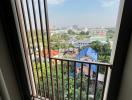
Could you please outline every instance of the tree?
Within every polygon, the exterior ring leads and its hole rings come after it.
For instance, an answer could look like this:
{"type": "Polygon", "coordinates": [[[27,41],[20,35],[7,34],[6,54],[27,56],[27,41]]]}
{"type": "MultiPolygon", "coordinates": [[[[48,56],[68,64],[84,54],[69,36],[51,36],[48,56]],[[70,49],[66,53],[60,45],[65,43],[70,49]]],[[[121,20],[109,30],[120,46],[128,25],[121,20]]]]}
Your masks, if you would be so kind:
{"type": "Polygon", "coordinates": [[[73,30],[69,29],[68,32],[68,34],[72,35],[76,34],[73,30]]]}
{"type": "Polygon", "coordinates": [[[84,32],[86,31],[81,31],[80,34],[83,35],[89,35],[89,31],[84,32]]]}
{"type": "Polygon", "coordinates": [[[77,35],[76,38],[78,40],[83,40],[89,37],[90,36],[84,35],[80,34],[82,35],[77,35]]]}
{"type": "Polygon", "coordinates": [[[61,39],[66,41],[69,40],[69,35],[65,34],[62,34],[61,37],[61,39]]]}
{"type": "Polygon", "coordinates": [[[111,51],[110,44],[109,42],[105,44],[104,44],[99,41],[93,41],[90,45],[90,47],[94,49],[94,51],[95,49],[98,54],[98,61],[103,62],[109,62],[110,58],[111,51]]]}
{"type": "Polygon", "coordinates": [[[50,42],[58,42],[61,38],[60,34],[53,34],[50,38],[50,42]]]}
{"type": "Polygon", "coordinates": [[[85,35],[85,32],[83,31],[80,32],[81,35],[85,35]]]}
{"type": "Polygon", "coordinates": [[[89,31],[88,31],[84,34],[89,35],[89,31]]]}
{"type": "MultiPolygon", "coordinates": [[[[75,85],[76,97],[75,95],[76,99],[75,97],[76,100],[80,100],[80,95],[81,79],[81,73],[77,74],[76,75],[76,81],[74,86],[74,76],[71,75],[71,73],[74,73],[73,68],[75,67],[73,62],[70,62],[69,67],[70,69],[69,74],[70,72],[69,77],[70,75],[69,80],[69,95],[68,94],[68,75],[67,62],[64,61],[63,64],[63,72],[62,74],[62,69],[61,62],[59,61],[57,61],[57,68],[55,65],[55,64],[52,59],[52,75],[54,90],[55,96],[57,100],[57,92],[58,94],[57,86],[57,82],[59,87],[58,88],[59,90],[60,100],[62,99],[62,75],[63,73],[64,85],[64,98],[67,100],[68,98],[68,96],[70,100],[73,100],[74,94],[74,87],[75,85]],[[58,74],[56,74],[56,67],[58,72],[58,74]],[[58,77],[58,82],[57,80],[58,77]]],[[[37,70],[36,67],[35,62],[34,64],[35,81],[36,82],[39,95],[41,93],[43,95],[45,94],[48,99],[49,97],[47,90],[48,89],[47,87],[49,86],[50,97],[52,95],[52,91],[51,80],[50,67],[48,62],[46,67],[44,63],[43,63],[41,67],[39,62],[37,66],[37,70]],[[44,90],[43,92],[43,82],[45,86],[46,94],[45,92],[44,90]],[[38,73],[39,76],[37,76],[37,71],[38,73]],[[38,87],[38,86],[40,86],[40,90],[38,87]],[[46,71],[47,71],[47,75],[46,76],[46,71]],[[48,85],[47,82],[47,78],[48,80],[48,85]],[[46,69],[47,66],[47,70],[46,69]],[[42,71],[42,73],[40,72],[42,71]],[[39,79],[39,83],[38,81],[39,79]],[[41,69],[42,67],[42,70],[41,69]]],[[[82,79],[82,100],[86,100],[87,94],[87,86],[89,77],[86,77],[83,72],[82,79]]],[[[94,90],[94,87],[95,81],[90,81],[89,86],[89,94],[93,94],[94,90]]],[[[100,93],[101,95],[102,91],[99,87],[97,90],[97,95],[96,95],[98,99],[96,100],[100,100],[101,98],[100,93]]],[[[89,99],[91,100],[90,97],[89,99]]]]}
{"type": "Polygon", "coordinates": [[[58,42],[56,43],[51,43],[51,49],[54,50],[59,50],[60,48],[60,43],[58,42]]]}
{"type": "MultiPolygon", "coordinates": [[[[76,100],[79,100],[80,95],[81,79],[81,73],[77,74],[76,75],[76,81],[74,86],[74,71],[75,65],[74,67],[74,62],[69,62],[69,66],[70,72],[69,76],[70,85],[69,83],[70,89],[69,88],[70,93],[68,96],[68,81],[67,62],[65,61],[63,61],[63,73],[62,72],[62,65],[60,61],[57,61],[57,69],[58,73],[56,76],[56,68],[54,60],[51,61],[52,69],[52,78],[54,82],[53,81],[54,88],[54,92],[56,96],[54,97],[56,97],[58,92],[57,89],[57,79],[58,77],[59,90],[59,94],[62,95],[62,75],[63,75],[64,83],[64,97],[67,99],[69,95],[70,100],[73,100],[74,91],[74,87],[75,85],[76,96],[76,100]]],[[[46,91],[48,86],[49,85],[50,90],[49,88],[50,95],[52,95],[51,77],[50,70],[49,62],[47,61],[48,62],[46,66],[45,66],[44,62],[41,67],[40,64],[40,62],[37,63],[37,68],[35,62],[34,64],[35,82],[36,82],[39,95],[40,93],[45,94],[48,99],[49,96],[47,90],[46,92],[46,93],[43,90],[43,83],[44,83],[46,90],[45,88],[46,91]],[[47,78],[49,83],[47,84],[47,78]],[[40,89],[38,88],[39,86],[40,84],[40,89]],[[47,71],[47,76],[46,74],[47,71]]],[[[98,61],[105,62],[109,62],[111,49],[110,48],[110,44],[109,42],[105,44],[102,43],[98,41],[95,41],[91,43],[90,46],[92,48],[98,52],[98,61]]],[[[83,77],[82,82],[83,82],[82,89],[82,99],[85,100],[86,100],[87,88],[88,81],[87,81],[89,77],[86,77],[83,73],[83,77]]],[[[58,49],[60,45],[61,48],[67,48],[67,45],[65,44],[59,44],[60,42],[56,43],[58,44],[54,44],[52,48],[54,49],[58,49]]],[[[93,94],[93,90],[92,90],[95,83],[96,82],[90,81],[89,88],[90,86],[90,90],[89,93],[92,94],[93,94]]],[[[101,98],[100,93],[102,93],[102,90],[98,89],[100,90],[97,89],[97,95],[96,95],[99,100],[101,98]]],[[[103,73],[104,75],[105,69],[107,67],[103,67],[99,69],[99,72],[103,73]]],[[[62,99],[61,97],[60,95],[60,99],[62,99]]]]}
{"type": "Polygon", "coordinates": [[[114,35],[115,31],[111,29],[109,29],[106,34],[106,35],[108,39],[112,39],[114,35]]]}

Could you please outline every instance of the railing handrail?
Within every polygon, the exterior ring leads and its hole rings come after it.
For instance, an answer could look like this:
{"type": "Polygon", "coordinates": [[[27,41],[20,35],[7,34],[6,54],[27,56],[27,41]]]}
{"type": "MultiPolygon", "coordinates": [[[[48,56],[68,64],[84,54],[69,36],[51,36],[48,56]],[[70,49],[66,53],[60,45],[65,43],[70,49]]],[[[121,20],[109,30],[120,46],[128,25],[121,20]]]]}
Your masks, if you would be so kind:
{"type": "Polygon", "coordinates": [[[54,59],[58,60],[69,61],[73,62],[84,63],[98,65],[102,65],[108,67],[110,67],[111,69],[112,65],[112,64],[109,63],[97,62],[88,61],[84,61],[72,59],[62,58],[58,58],[52,57],[49,59],[54,59]]]}

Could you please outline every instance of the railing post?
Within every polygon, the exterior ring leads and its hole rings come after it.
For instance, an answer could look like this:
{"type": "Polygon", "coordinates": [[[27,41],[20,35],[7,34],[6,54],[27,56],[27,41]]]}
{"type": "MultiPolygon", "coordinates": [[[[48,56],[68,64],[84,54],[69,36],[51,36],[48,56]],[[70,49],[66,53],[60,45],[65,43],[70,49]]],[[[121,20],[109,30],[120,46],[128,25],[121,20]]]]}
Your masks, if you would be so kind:
{"type": "Polygon", "coordinates": [[[54,98],[55,95],[54,94],[54,85],[52,75],[52,69],[51,62],[52,64],[51,60],[51,56],[50,51],[51,53],[50,46],[50,34],[49,25],[48,12],[47,0],[44,0],[44,7],[45,21],[46,26],[47,40],[48,49],[49,59],[50,73],[51,82],[52,92],[52,96],[53,100],[54,100],[55,96],[54,98]]]}
{"type": "Polygon", "coordinates": [[[21,30],[22,34],[21,32],[22,37],[21,37],[23,40],[24,44],[24,48],[26,52],[25,51],[26,54],[25,55],[27,60],[28,66],[29,67],[28,70],[30,72],[25,71],[28,73],[29,73],[29,77],[30,79],[28,80],[32,80],[31,81],[29,85],[31,84],[33,94],[32,92],[33,97],[34,96],[36,96],[36,91],[35,84],[34,80],[35,82],[32,70],[32,67],[30,62],[31,58],[30,60],[30,55],[28,51],[28,49],[30,49],[28,46],[28,44],[26,40],[26,38],[25,31],[23,25],[24,27],[24,22],[22,16],[22,12],[20,6],[21,5],[20,2],[22,1],[18,0],[13,1],[16,3],[16,8],[18,11],[18,16],[21,30]]]}

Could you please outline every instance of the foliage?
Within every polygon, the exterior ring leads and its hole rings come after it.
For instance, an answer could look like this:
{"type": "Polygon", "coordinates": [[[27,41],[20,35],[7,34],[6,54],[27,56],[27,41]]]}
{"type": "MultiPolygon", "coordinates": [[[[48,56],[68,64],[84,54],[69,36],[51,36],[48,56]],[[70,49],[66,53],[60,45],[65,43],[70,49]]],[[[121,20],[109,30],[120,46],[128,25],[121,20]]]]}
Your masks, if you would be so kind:
{"type": "Polygon", "coordinates": [[[68,31],[68,34],[73,35],[77,34],[72,30],[70,28],[68,31]]]}
{"type": "MultiPolygon", "coordinates": [[[[54,97],[57,97],[57,92],[58,94],[57,87],[57,83],[58,81],[59,90],[60,100],[62,99],[62,76],[63,74],[64,80],[64,95],[66,99],[67,100],[68,96],[70,99],[71,100],[73,100],[74,91],[74,66],[75,68],[74,63],[70,63],[70,73],[69,82],[70,80],[69,88],[70,86],[69,92],[69,96],[68,94],[68,77],[67,66],[67,62],[63,61],[63,67],[60,61],[57,61],[57,68],[58,74],[56,74],[56,69],[55,60],[54,62],[53,60],[50,66],[49,64],[48,59],[46,59],[47,61],[47,65],[43,62],[41,67],[41,65],[39,61],[37,64],[34,62],[34,72],[35,82],[38,90],[38,94],[40,94],[42,91],[43,96],[45,93],[46,97],[49,97],[48,92],[46,91],[46,94],[43,90],[43,85],[45,89],[45,90],[49,90],[48,89],[49,86],[50,97],[52,94],[51,75],[51,71],[52,71],[52,75],[53,82],[54,92],[56,96],[54,97]],[[62,73],[62,66],[64,72],[62,73]],[[50,70],[50,67],[51,66],[52,70],[51,70],[50,70]],[[57,82],[57,78],[58,76],[58,80],[57,82]],[[47,85],[47,81],[48,79],[48,83],[47,85]],[[72,73],[73,75],[71,75],[72,73]]],[[[64,42],[70,39],[69,38],[69,34],[74,36],[75,32],[71,30],[68,30],[68,34],[59,34],[53,34],[50,38],[51,44],[51,48],[54,50],[58,50],[61,48],[66,48],[64,49],[71,47],[75,47],[71,44],[68,44],[64,42]]],[[[93,41],[89,46],[98,52],[98,61],[103,62],[109,62],[110,58],[111,49],[110,48],[110,44],[109,42],[105,44],[104,44],[99,41],[93,41]]],[[[79,100],[80,98],[81,77],[81,76],[80,72],[79,74],[76,75],[75,89],[76,93],[76,100],[79,100]]],[[[89,77],[86,77],[83,73],[82,86],[82,100],[86,100],[87,94],[87,81],[89,77]]],[[[87,37],[89,33],[88,32],[86,33],[82,32],[83,35],[78,35],[76,36],[77,40],[81,40],[87,37]]],[[[98,89],[97,89],[97,95],[96,95],[98,99],[96,100],[98,100],[102,97],[101,96],[100,94],[102,90],[98,89]]],[[[94,82],[90,81],[90,86],[93,90],[94,88],[94,82]]],[[[99,72],[104,73],[105,71],[104,67],[100,68],[99,72]]],[[[90,90],[89,93],[89,94],[93,94],[90,90]]],[[[42,40],[40,37],[39,41],[41,42],[42,40]]],[[[36,42],[36,38],[34,38],[35,40],[36,42]]],[[[30,39],[31,41],[31,38],[30,39]]]]}
{"type": "Polygon", "coordinates": [[[79,33],[82,35],[89,35],[89,31],[86,32],[82,31],[79,33]]]}
{"type": "Polygon", "coordinates": [[[109,42],[105,44],[104,44],[99,41],[94,41],[90,44],[90,48],[91,47],[95,50],[97,51],[98,55],[98,61],[103,62],[109,62],[110,58],[111,51],[110,47],[110,43],[109,42]]]}
{"type": "MultiPolygon", "coordinates": [[[[62,72],[62,65],[60,61],[58,61],[57,67],[58,75],[56,74],[56,69],[55,63],[53,61],[52,64],[52,76],[54,89],[55,97],[57,97],[57,92],[58,94],[57,87],[57,83],[58,82],[59,95],[60,100],[62,100],[62,74],[63,74],[64,82],[64,96],[66,100],[68,99],[68,96],[70,100],[73,100],[74,98],[74,76],[70,75],[69,80],[69,96],[68,93],[68,75],[67,70],[68,72],[67,66],[67,62],[63,62],[63,73],[62,72]],[[57,77],[59,77],[58,78],[58,81],[57,81],[57,77]],[[58,76],[56,77],[56,75],[58,76]]],[[[49,86],[50,97],[52,94],[52,89],[50,73],[50,67],[47,63],[47,71],[48,79],[46,76],[46,68],[44,63],[43,63],[41,68],[40,63],[37,64],[37,68],[36,69],[36,65],[34,62],[35,83],[36,81],[38,91],[39,94],[43,94],[44,97],[44,93],[48,99],[49,96],[47,91],[46,92],[46,94],[43,90],[43,85],[45,85],[45,90],[47,90],[49,89],[47,87],[49,86]],[[37,74],[37,70],[38,72],[38,77],[37,74]],[[47,82],[47,78],[48,80],[48,85],[47,82]],[[40,85],[40,90],[39,88],[40,85]]],[[[76,73],[76,77],[75,88],[76,94],[75,98],[76,100],[80,100],[80,95],[81,79],[81,73],[77,74],[76,73]]],[[[87,87],[88,81],[87,81],[89,77],[86,77],[83,73],[82,78],[82,100],[86,100],[87,96],[87,87]]],[[[70,63],[70,67],[69,67],[70,72],[68,73],[74,73],[73,64],[74,63],[70,63]]],[[[100,90],[97,90],[97,98],[100,98],[96,100],[98,100],[101,98],[100,94],[102,90],[98,89],[100,90]]],[[[94,89],[94,84],[96,84],[92,81],[90,81],[90,88],[94,89]]],[[[93,94],[93,90],[88,92],[90,93],[88,94],[93,94]]]]}
{"type": "Polygon", "coordinates": [[[109,39],[113,39],[113,38],[115,31],[111,29],[109,29],[106,34],[107,38],[109,39]]]}
{"type": "Polygon", "coordinates": [[[65,42],[69,40],[69,35],[65,34],[53,34],[50,39],[51,47],[53,50],[58,50],[62,48],[68,48],[69,46],[69,44],[65,43],[65,42]]]}
{"type": "Polygon", "coordinates": [[[80,34],[82,35],[77,35],[76,38],[78,40],[83,40],[90,37],[89,35],[84,35],[80,34]]]}

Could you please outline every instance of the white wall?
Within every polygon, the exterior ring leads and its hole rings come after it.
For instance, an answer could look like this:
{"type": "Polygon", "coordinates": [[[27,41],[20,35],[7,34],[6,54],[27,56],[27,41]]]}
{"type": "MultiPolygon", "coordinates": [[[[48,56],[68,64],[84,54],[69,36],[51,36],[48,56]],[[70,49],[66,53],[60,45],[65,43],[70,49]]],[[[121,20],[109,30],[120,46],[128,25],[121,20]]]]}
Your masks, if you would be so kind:
{"type": "Polygon", "coordinates": [[[125,66],[124,73],[123,74],[123,78],[121,86],[120,94],[119,95],[118,100],[132,100],[132,36],[131,38],[130,45],[129,46],[129,50],[127,56],[127,60],[125,66]]]}

